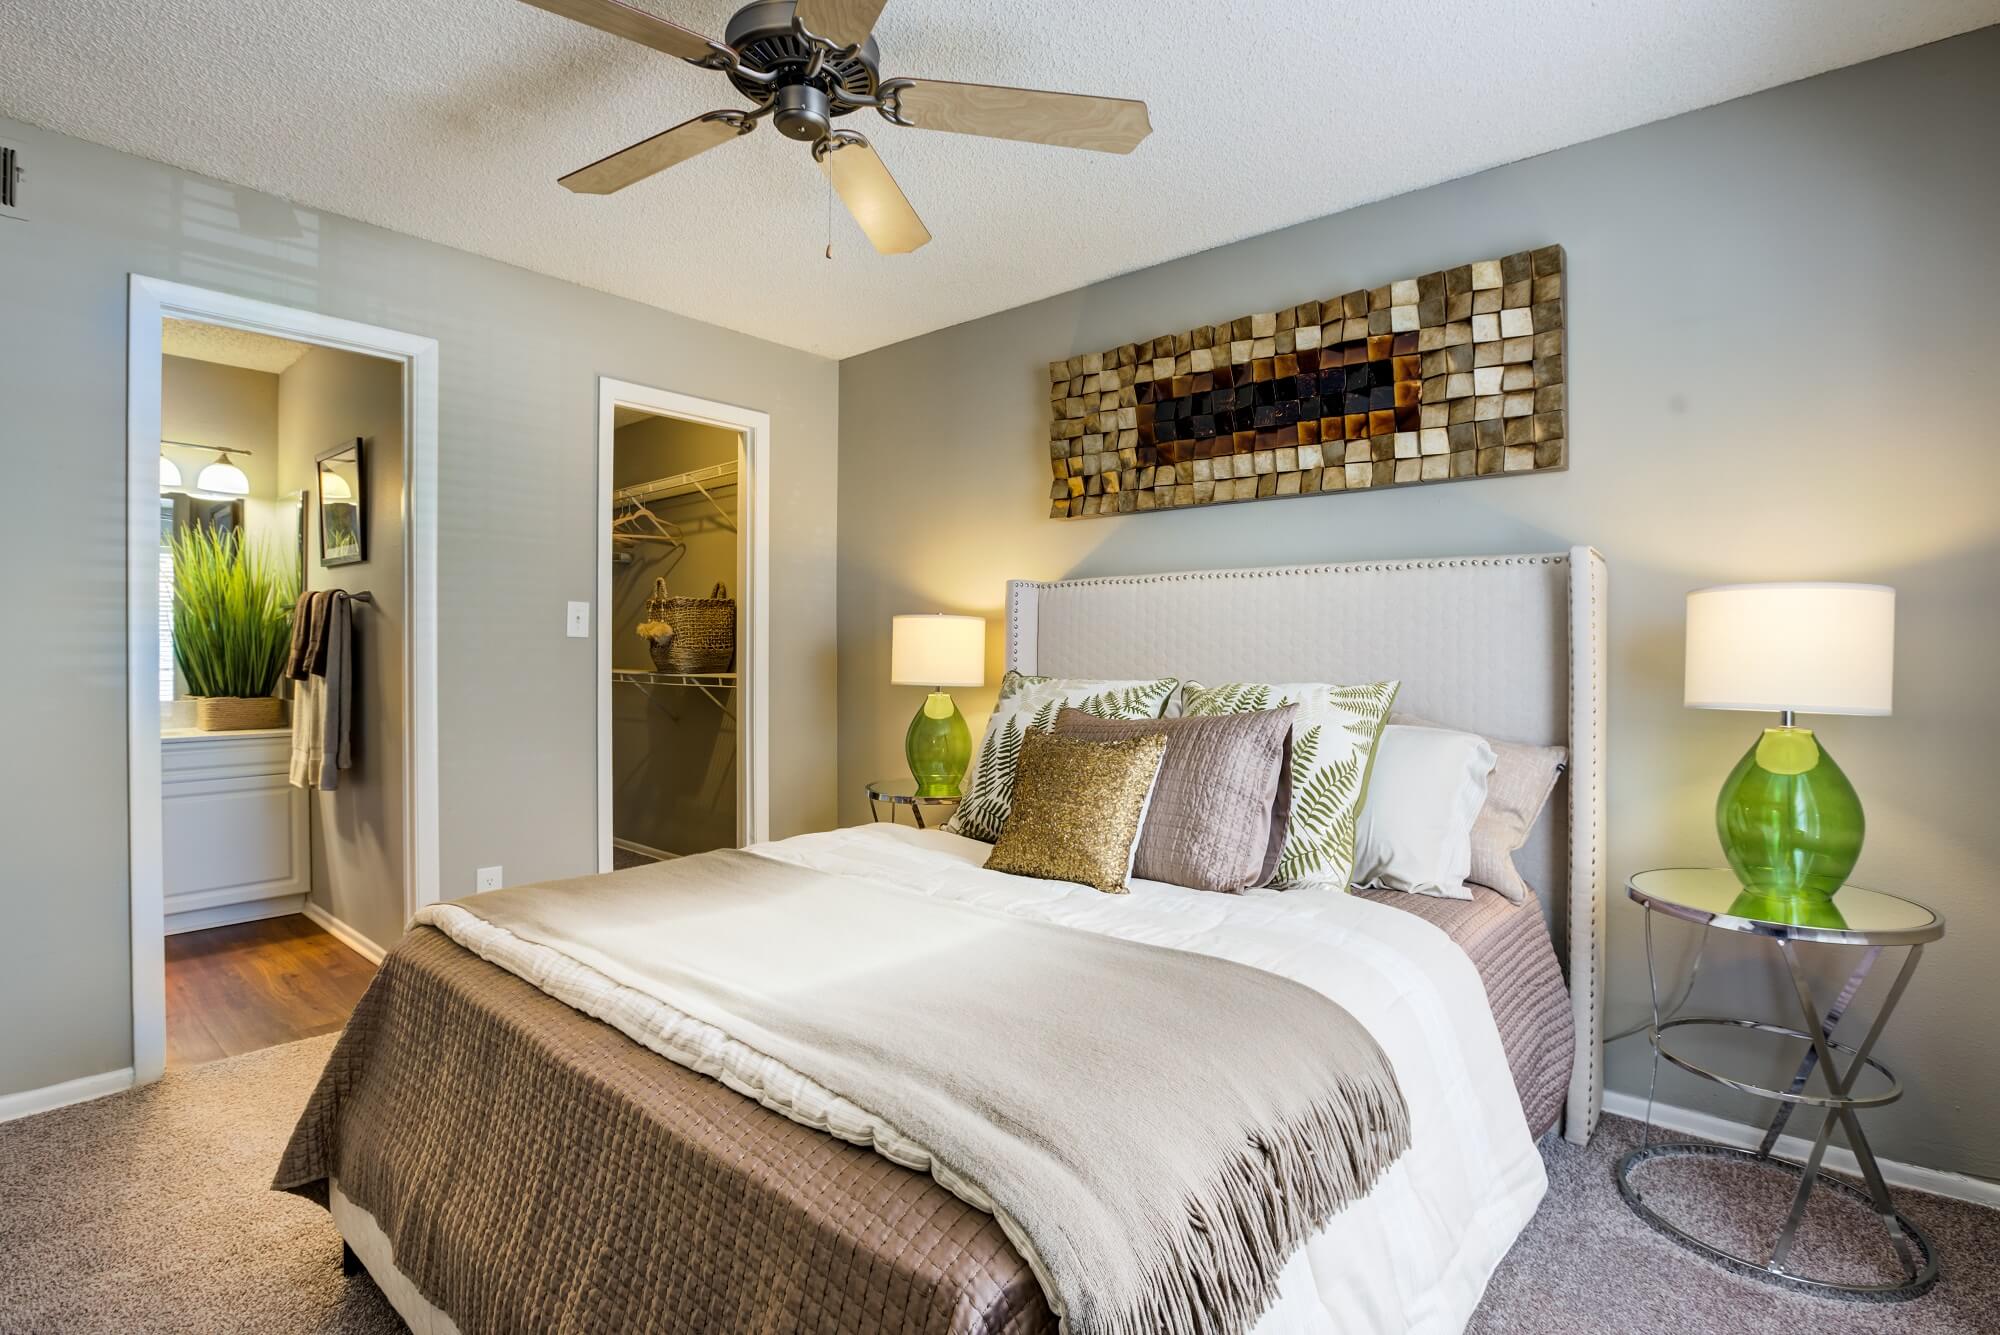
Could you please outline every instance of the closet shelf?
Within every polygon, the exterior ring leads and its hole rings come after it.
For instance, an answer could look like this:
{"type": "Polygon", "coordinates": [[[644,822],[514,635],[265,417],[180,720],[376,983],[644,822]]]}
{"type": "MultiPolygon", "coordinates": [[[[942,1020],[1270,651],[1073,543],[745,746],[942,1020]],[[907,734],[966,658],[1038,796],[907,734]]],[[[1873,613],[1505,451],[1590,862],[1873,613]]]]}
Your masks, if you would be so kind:
{"type": "Polygon", "coordinates": [[[663,477],[615,490],[612,499],[614,505],[651,501],[695,493],[708,497],[710,488],[736,484],[739,467],[734,460],[663,477]]]}
{"type": "Polygon", "coordinates": [[[647,669],[630,669],[612,668],[611,675],[613,681],[641,685],[708,687],[720,689],[732,689],[737,685],[738,674],[734,672],[710,673],[663,673],[647,669]]]}

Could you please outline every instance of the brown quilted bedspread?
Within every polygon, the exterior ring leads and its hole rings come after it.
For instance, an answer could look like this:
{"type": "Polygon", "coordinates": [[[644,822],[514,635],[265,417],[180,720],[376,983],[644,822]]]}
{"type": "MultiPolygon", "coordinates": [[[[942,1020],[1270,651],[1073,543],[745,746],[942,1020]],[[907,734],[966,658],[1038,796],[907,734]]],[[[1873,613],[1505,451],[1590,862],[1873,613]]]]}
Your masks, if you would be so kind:
{"type": "Polygon", "coordinates": [[[1038,1283],[993,1220],[934,1183],[873,1153],[782,1118],[709,1078],[668,1061],[422,927],[390,953],[343,1034],[287,1148],[273,1185],[324,1203],[329,1176],[385,1230],[399,1268],[468,1335],[484,1332],[615,1330],[1024,1335],[1056,1329],[1038,1283]]]}
{"type": "Polygon", "coordinates": [[[1415,895],[1393,890],[1355,891],[1355,895],[1420,916],[1445,931],[1469,956],[1482,978],[1531,1134],[1538,1138],[1560,1122],[1574,1062],[1574,1023],[1569,997],[1541,908],[1532,891],[1524,904],[1517,906],[1484,886],[1472,886],[1473,900],[1465,901],[1415,895]]]}

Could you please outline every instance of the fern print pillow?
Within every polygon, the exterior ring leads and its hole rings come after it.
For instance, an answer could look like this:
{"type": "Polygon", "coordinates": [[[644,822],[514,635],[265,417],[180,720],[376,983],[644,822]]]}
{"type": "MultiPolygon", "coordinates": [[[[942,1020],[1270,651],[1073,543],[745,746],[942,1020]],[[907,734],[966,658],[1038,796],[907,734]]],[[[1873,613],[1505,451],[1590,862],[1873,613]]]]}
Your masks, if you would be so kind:
{"type": "Polygon", "coordinates": [[[1388,681],[1356,685],[1313,683],[1233,683],[1209,687],[1190,681],[1181,700],[1185,716],[1209,716],[1256,712],[1296,704],[1297,711],[1292,734],[1291,805],[1278,867],[1272,884],[1280,887],[1327,886],[1346,890],[1355,857],[1356,831],[1375,751],[1400,683],[1388,681]]]}
{"type": "Polygon", "coordinates": [[[965,798],[945,830],[991,843],[998,839],[1010,813],[1022,742],[1029,732],[1051,732],[1058,716],[1066,706],[1109,719],[1146,719],[1160,716],[1180,685],[1178,679],[1120,680],[1071,679],[1026,675],[1010,670],[1003,676],[998,703],[988,723],[965,786],[965,798]]]}

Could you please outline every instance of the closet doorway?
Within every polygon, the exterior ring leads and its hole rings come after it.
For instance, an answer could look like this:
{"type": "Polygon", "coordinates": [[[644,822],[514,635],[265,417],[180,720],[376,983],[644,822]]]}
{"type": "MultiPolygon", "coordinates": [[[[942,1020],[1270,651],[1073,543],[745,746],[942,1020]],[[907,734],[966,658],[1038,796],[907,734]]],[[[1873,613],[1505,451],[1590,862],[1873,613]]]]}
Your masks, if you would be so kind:
{"type": "Polygon", "coordinates": [[[768,415],[608,378],[599,381],[600,572],[596,610],[598,652],[598,862],[604,871],[768,839],[766,700],[768,415]]]}

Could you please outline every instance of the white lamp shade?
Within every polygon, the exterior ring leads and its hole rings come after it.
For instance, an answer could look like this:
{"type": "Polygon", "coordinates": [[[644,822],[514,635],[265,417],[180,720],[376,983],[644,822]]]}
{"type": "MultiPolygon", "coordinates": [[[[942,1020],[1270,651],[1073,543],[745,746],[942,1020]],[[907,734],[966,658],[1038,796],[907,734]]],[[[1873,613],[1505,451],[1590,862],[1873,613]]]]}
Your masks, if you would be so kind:
{"type": "Polygon", "coordinates": [[[248,478],[242,469],[224,459],[219,459],[202,468],[197,477],[196,486],[198,490],[218,496],[247,496],[250,490],[248,478]]]}
{"type": "Polygon", "coordinates": [[[940,687],[975,687],[984,685],[985,620],[976,616],[911,614],[892,617],[892,684],[940,687]]]}
{"type": "Polygon", "coordinates": [[[352,500],[353,496],[352,488],[344,476],[337,472],[328,470],[322,473],[320,479],[323,500],[331,501],[352,500]]]}
{"type": "Polygon", "coordinates": [[[170,458],[162,454],[160,458],[160,472],[159,485],[162,490],[179,488],[184,485],[181,472],[177,464],[170,458]]]}
{"type": "Polygon", "coordinates": [[[1837,583],[1774,583],[1722,586],[1690,592],[1686,606],[1685,705],[1697,708],[1864,715],[1889,715],[1892,705],[1895,591],[1887,586],[1837,583]]]}

